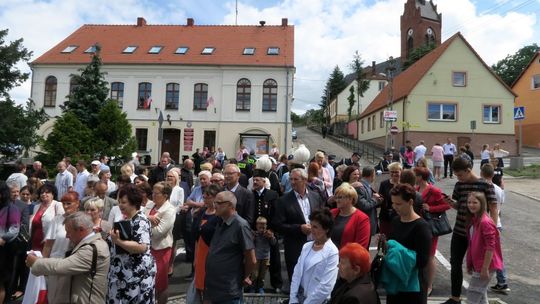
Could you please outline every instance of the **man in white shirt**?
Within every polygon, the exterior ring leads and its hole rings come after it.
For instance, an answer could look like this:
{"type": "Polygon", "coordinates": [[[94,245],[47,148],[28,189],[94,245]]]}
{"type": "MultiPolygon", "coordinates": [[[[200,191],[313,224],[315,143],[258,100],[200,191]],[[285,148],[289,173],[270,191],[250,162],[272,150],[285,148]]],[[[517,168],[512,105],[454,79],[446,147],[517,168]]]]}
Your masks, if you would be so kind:
{"type": "Polygon", "coordinates": [[[65,162],[62,161],[58,163],[57,168],[59,172],[56,177],[55,181],[55,185],[57,189],[58,196],[58,200],[60,200],[65,193],[73,189],[73,175],[69,172],[66,170],[67,166],[65,162]]]}
{"type": "Polygon", "coordinates": [[[454,159],[454,156],[457,152],[456,147],[452,142],[451,138],[447,138],[447,143],[443,144],[444,162],[444,178],[447,178],[448,174],[447,168],[448,169],[449,167],[450,173],[450,178],[453,178],[452,164],[454,159]]]}
{"type": "Polygon", "coordinates": [[[75,181],[75,187],[74,185],[75,191],[79,194],[79,198],[81,198],[85,197],[85,195],[84,191],[87,185],[89,175],[90,175],[86,168],[86,162],[83,160],[79,160],[76,164],[77,173],[77,177],[75,181]]]}
{"type": "Polygon", "coordinates": [[[427,149],[423,140],[421,140],[419,145],[414,148],[415,160],[415,165],[418,161],[418,160],[424,157],[427,150],[427,149]]]}
{"type": "Polygon", "coordinates": [[[6,184],[11,185],[17,185],[18,189],[22,189],[27,183],[28,177],[25,175],[26,171],[26,165],[20,162],[16,162],[16,168],[17,172],[12,174],[7,178],[6,183],[6,184]]]}

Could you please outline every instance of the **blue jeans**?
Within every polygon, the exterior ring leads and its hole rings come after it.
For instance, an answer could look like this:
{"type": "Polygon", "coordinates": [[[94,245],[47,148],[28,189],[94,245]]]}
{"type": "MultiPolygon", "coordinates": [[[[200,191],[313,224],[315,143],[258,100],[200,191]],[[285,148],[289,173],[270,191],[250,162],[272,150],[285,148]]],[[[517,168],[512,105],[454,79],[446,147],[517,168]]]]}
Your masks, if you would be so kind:
{"type": "MultiPolygon", "coordinates": [[[[507,278],[505,266],[503,264],[503,268],[501,270],[497,270],[496,272],[496,276],[497,284],[500,285],[507,285],[507,278]]],[[[502,232],[502,227],[500,227],[498,228],[499,232],[502,232]]]]}
{"type": "Polygon", "coordinates": [[[244,302],[242,297],[240,298],[239,298],[223,301],[212,302],[212,304],[243,304],[244,302]]]}

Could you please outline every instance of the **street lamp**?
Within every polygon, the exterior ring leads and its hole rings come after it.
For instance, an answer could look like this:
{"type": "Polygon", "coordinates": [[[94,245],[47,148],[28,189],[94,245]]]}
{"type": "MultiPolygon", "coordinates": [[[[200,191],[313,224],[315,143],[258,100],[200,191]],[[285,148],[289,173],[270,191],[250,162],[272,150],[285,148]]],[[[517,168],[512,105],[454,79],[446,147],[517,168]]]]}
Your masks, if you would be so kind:
{"type": "MultiPolygon", "coordinates": [[[[395,59],[391,56],[390,56],[388,61],[388,65],[386,68],[386,72],[388,83],[388,91],[387,110],[392,110],[393,108],[393,73],[395,69],[395,59]]],[[[391,147],[393,143],[393,134],[390,138],[389,135],[389,131],[392,126],[392,122],[391,120],[386,122],[386,130],[385,147],[385,151],[388,151],[389,147],[391,147]]]]}

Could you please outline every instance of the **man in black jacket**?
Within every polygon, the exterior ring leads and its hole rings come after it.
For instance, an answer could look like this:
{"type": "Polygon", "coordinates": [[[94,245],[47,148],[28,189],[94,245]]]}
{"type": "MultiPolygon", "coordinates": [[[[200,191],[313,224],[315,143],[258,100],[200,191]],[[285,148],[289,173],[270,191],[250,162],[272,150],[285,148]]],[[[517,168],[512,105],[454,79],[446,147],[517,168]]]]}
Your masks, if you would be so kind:
{"type": "Polygon", "coordinates": [[[233,164],[229,164],[224,167],[225,186],[227,190],[233,192],[237,199],[236,210],[239,215],[243,218],[252,226],[253,226],[255,219],[253,218],[255,206],[254,201],[253,193],[240,185],[238,181],[240,177],[240,170],[237,165],[233,164]]]}
{"type": "Polygon", "coordinates": [[[150,172],[148,180],[148,183],[152,186],[156,183],[161,181],[165,181],[165,178],[168,171],[172,166],[170,163],[170,158],[165,155],[161,155],[160,161],[159,165],[153,168],[150,172]]]}

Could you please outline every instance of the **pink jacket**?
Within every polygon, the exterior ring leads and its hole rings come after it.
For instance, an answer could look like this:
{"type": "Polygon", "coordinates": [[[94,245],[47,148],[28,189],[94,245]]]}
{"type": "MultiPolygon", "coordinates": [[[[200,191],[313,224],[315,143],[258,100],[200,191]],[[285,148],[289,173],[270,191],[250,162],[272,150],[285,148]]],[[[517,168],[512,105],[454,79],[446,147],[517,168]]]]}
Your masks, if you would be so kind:
{"type": "Polygon", "coordinates": [[[467,252],[467,269],[471,269],[477,272],[481,271],[483,265],[485,253],[488,249],[493,251],[493,257],[489,269],[490,271],[503,269],[502,253],[499,232],[492,220],[485,212],[480,219],[475,217],[469,229],[468,238],[469,246],[467,252]]]}

